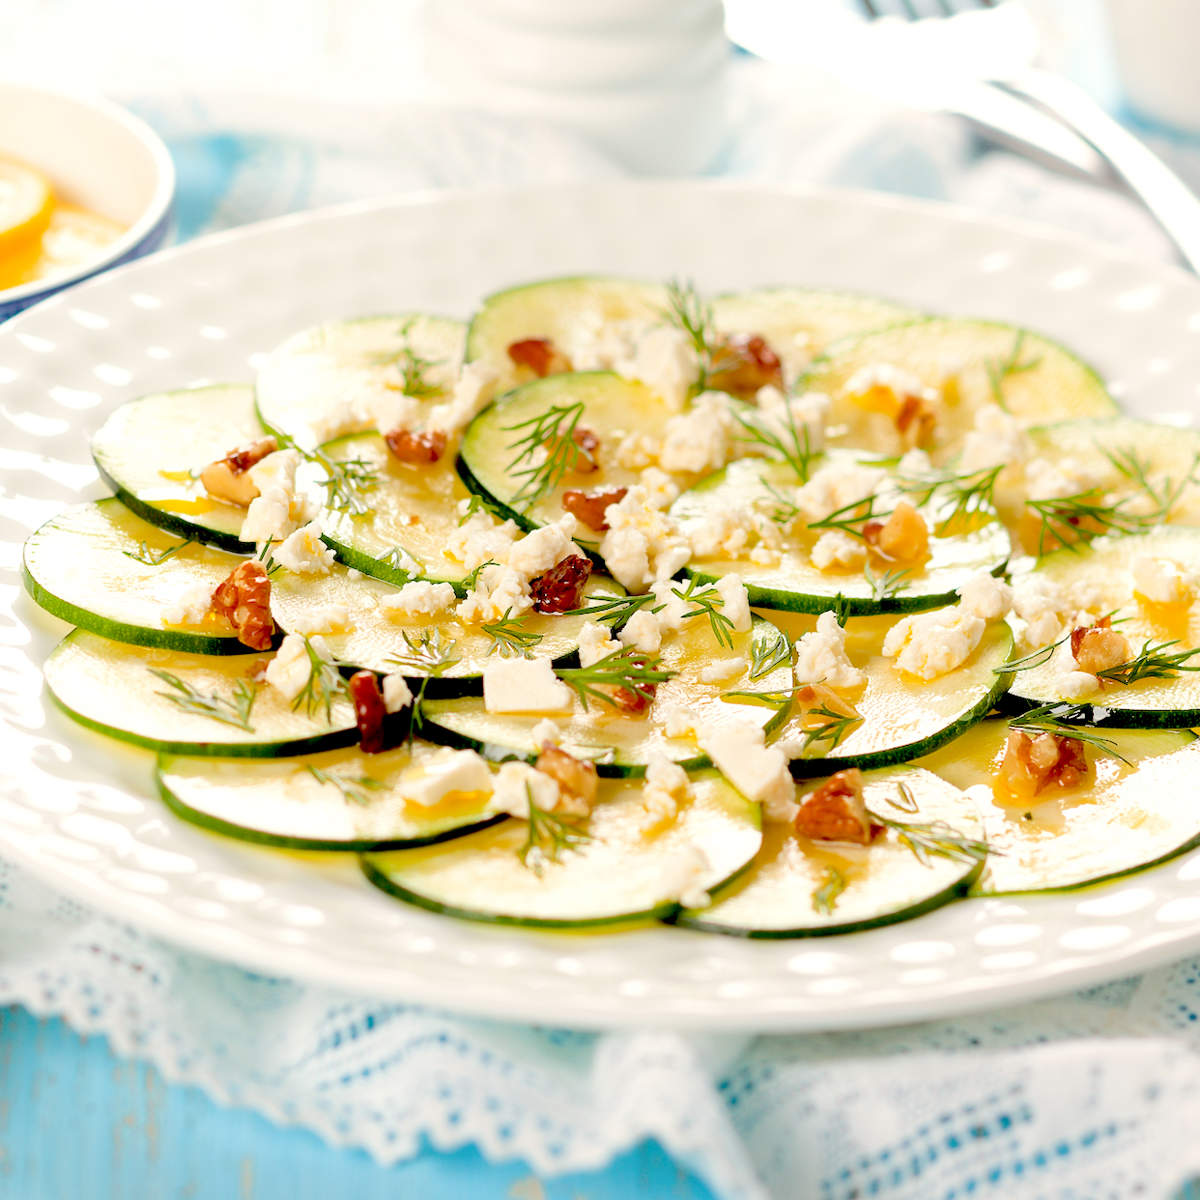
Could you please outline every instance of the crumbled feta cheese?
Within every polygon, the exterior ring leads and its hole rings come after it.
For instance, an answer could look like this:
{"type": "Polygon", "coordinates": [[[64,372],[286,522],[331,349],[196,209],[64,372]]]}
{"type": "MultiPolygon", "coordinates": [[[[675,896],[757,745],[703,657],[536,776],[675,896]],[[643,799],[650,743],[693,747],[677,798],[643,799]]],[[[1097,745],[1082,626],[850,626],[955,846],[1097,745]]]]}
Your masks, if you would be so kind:
{"type": "Polygon", "coordinates": [[[691,522],[688,529],[689,540],[693,555],[702,558],[722,557],[732,559],[740,557],[758,533],[755,515],[748,507],[731,505],[705,514],[702,520],[691,522]]]}
{"type": "Polygon", "coordinates": [[[455,609],[456,614],[463,622],[482,624],[503,618],[506,612],[511,617],[516,617],[533,607],[528,591],[527,582],[508,565],[485,566],[480,572],[475,587],[455,609]]]}
{"type": "Polygon", "coordinates": [[[668,508],[679,496],[679,486],[662,470],[656,467],[649,467],[641,472],[639,483],[646,491],[648,504],[652,507],[660,509],[668,508]]]}
{"type": "Polygon", "coordinates": [[[261,493],[249,503],[239,536],[242,540],[259,544],[266,542],[280,542],[301,526],[312,520],[318,507],[312,497],[297,482],[297,472],[302,460],[297,450],[289,449],[274,452],[250,468],[248,472],[261,493]]]}
{"type": "Polygon", "coordinates": [[[681,906],[687,909],[703,908],[710,904],[711,898],[700,882],[711,874],[712,865],[702,847],[689,840],[684,854],[673,867],[667,887],[667,895],[677,899],[681,906]]]}
{"type": "Polygon", "coordinates": [[[570,689],[555,676],[549,659],[501,658],[487,662],[482,673],[485,708],[488,713],[561,712],[572,708],[573,695],[570,689]]]}
{"type": "Polygon", "coordinates": [[[413,701],[413,694],[404,676],[399,673],[391,673],[383,676],[382,683],[382,693],[387,713],[396,713],[408,707],[413,701]]]}
{"type": "Polygon", "coordinates": [[[1136,594],[1153,603],[1167,605],[1186,604],[1191,602],[1194,593],[1192,584],[1181,570],[1178,564],[1165,559],[1142,555],[1134,559],[1132,566],[1133,589],[1136,594]]]}
{"type": "Polygon", "coordinates": [[[423,404],[414,398],[394,389],[382,389],[364,399],[363,408],[370,426],[382,434],[398,430],[412,430],[419,424],[423,404]]]}
{"type": "Polygon", "coordinates": [[[931,460],[927,452],[919,448],[914,448],[907,451],[898,461],[896,471],[899,476],[906,478],[918,478],[934,474],[934,468],[931,460]]]}
{"type": "Polygon", "coordinates": [[[576,517],[568,511],[553,523],[539,528],[527,534],[512,546],[507,556],[506,565],[526,578],[530,579],[547,571],[564,558],[574,555],[582,556],[582,552],[572,539],[578,523],[576,517]]]}
{"type": "Polygon", "coordinates": [[[966,434],[956,469],[960,474],[971,474],[1002,464],[1007,467],[1020,466],[1025,460],[1029,451],[1029,444],[1022,425],[1014,416],[995,404],[985,404],[976,411],[973,429],[966,434]]]}
{"type": "Polygon", "coordinates": [[[324,638],[318,635],[307,638],[297,633],[289,633],[284,639],[275,655],[266,668],[265,681],[289,701],[295,700],[307,685],[313,670],[308,647],[317,656],[327,662],[332,662],[334,657],[324,638]]]}
{"type": "Polygon", "coordinates": [[[1011,610],[1013,601],[1013,589],[991,573],[981,571],[970,578],[960,589],[960,605],[965,611],[989,621],[996,620],[1006,615],[1011,610]]]}
{"type": "Polygon", "coordinates": [[[762,803],[764,816],[771,820],[790,819],[786,814],[795,812],[795,788],[785,755],[776,747],[765,747],[762,727],[740,720],[725,723],[713,728],[699,730],[699,744],[729,781],[748,799],[762,803]]]}
{"type": "Polygon", "coordinates": [[[653,752],[648,759],[641,799],[642,804],[649,818],[644,828],[655,828],[673,819],[677,814],[680,802],[686,800],[690,793],[690,780],[685,770],[660,752],[653,752]]]}
{"type": "Polygon", "coordinates": [[[488,561],[503,563],[520,534],[518,526],[509,519],[500,524],[487,512],[476,512],[451,534],[446,549],[447,555],[472,570],[488,561]]]}
{"type": "Polygon", "coordinates": [[[839,625],[833,613],[826,611],[818,616],[815,630],[802,636],[795,644],[795,677],[797,684],[823,683],[832,689],[846,691],[861,688],[867,681],[866,673],[855,667],[845,651],[846,630],[839,625]]]}
{"type": "Polygon", "coordinates": [[[669,738],[688,738],[694,731],[694,721],[689,710],[679,705],[667,705],[660,700],[656,702],[654,711],[656,717],[662,724],[665,735],[669,738]]]}
{"type": "Polygon", "coordinates": [[[613,369],[625,377],[640,380],[659,395],[672,408],[681,409],[686,402],[688,391],[698,375],[699,365],[691,340],[684,330],[672,325],[656,324],[646,326],[638,337],[632,355],[613,362],[613,369]]]}
{"type": "Polygon", "coordinates": [[[811,551],[811,562],[818,570],[827,571],[833,568],[844,569],[858,568],[865,564],[867,556],[867,549],[865,541],[841,530],[827,530],[820,535],[811,551]]]}
{"type": "Polygon", "coordinates": [[[659,444],[650,435],[635,431],[626,433],[613,432],[614,443],[613,458],[617,465],[626,470],[643,470],[658,461],[659,444]]]}
{"type": "Polygon", "coordinates": [[[700,671],[700,678],[703,683],[714,683],[726,680],[740,673],[746,666],[745,660],[739,657],[727,657],[714,660],[706,664],[700,671]]]}
{"type": "Polygon", "coordinates": [[[641,652],[648,654],[656,653],[661,648],[662,634],[662,627],[656,615],[646,607],[635,612],[618,634],[619,641],[627,647],[631,646],[641,652]]]}
{"type": "Polygon", "coordinates": [[[732,627],[735,632],[748,632],[751,627],[751,615],[747,590],[738,574],[730,574],[722,577],[715,583],[715,589],[721,600],[722,613],[732,622],[732,627]]]}
{"type": "Polygon", "coordinates": [[[920,378],[911,371],[886,362],[865,365],[853,373],[843,386],[843,394],[855,399],[868,397],[876,389],[887,392],[898,398],[910,395],[929,403],[937,402],[940,398],[936,390],[926,386],[920,378]]]}
{"type": "Polygon", "coordinates": [[[455,591],[450,583],[433,583],[422,580],[414,580],[404,585],[395,593],[384,598],[380,603],[380,611],[390,618],[404,619],[423,616],[430,616],[445,612],[455,603],[455,591]]]}
{"type": "Polygon", "coordinates": [[[578,634],[580,663],[582,667],[589,667],[621,648],[619,643],[612,638],[612,633],[610,628],[597,622],[589,621],[582,625],[578,634]]]}
{"type": "Polygon", "coordinates": [[[1013,607],[1016,614],[1025,624],[1023,639],[1031,646],[1042,646],[1056,641],[1062,630],[1069,604],[1061,588],[1044,576],[1028,575],[1017,578],[1013,587],[1013,607]]]}
{"type": "Polygon", "coordinates": [[[483,360],[477,360],[465,364],[455,384],[451,400],[434,406],[430,411],[427,423],[428,428],[452,435],[463,429],[490,401],[498,376],[494,366],[483,360]]]}
{"type": "Polygon", "coordinates": [[[1085,699],[1097,693],[1101,687],[1101,680],[1096,676],[1080,670],[1073,670],[1054,677],[1052,686],[1055,693],[1069,700],[1085,699]]]}
{"type": "Polygon", "coordinates": [[[807,392],[790,397],[772,384],[759,389],[756,395],[756,409],[754,421],[763,431],[777,438],[787,447],[796,443],[812,452],[823,450],[825,442],[825,427],[832,401],[828,395],[817,392],[807,392]]]}
{"type": "Polygon", "coordinates": [[[692,550],[673,519],[649,504],[646,489],[634,484],[620,501],[606,507],[604,517],[609,526],[600,544],[600,552],[611,574],[628,589],[641,590],[651,583],[674,575],[690,558],[692,550]]]}
{"type": "Polygon", "coordinates": [[[353,616],[349,608],[342,604],[326,604],[298,614],[290,619],[290,631],[307,636],[318,634],[334,634],[348,632],[354,628],[353,616]]]}
{"type": "Polygon", "coordinates": [[[288,535],[271,553],[277,564],[294,573],[305,575],[328,575],[335,558],[334,552],[321,541],[322,528],[319,521],[314,520],[288,535]]]}
{"type": "Polygon", "coordinates": [[[528,820],[530,815],[529,803],[531,797],[535,805],[543,811],[552,811],[558,806],[561,794],[558,782],[549,775],[524,762],[506,762],[500,768],[493,780],[493,793],[489,808],[494,811],[506,813],[516,818],[528,820]]]}
{"type": "Polygon", "coordinates": [[[1105,484],[1106,476],[1095,464],[1069,456],[1063,456],[1052,461],[1040,458],[1031,460],[1025,465],[1025,490],[1031,498],[1043,500],[1056,499],[1077,495],[1100,488],[1105,484]]]}
{"type": "Polygon", "coordinates": [[[494,778],[486,760],[473,750],[453,750],[445,749],[424,759],[418,768],[401,778],[399,789],[405,801],[424,807],[431,807],[456,794],[491,793],[494,778]]]}
{"type": "Polygon", "coordinates": [[[848,464],[836,463],[824,466],[814,473],[807,482],[792,493],[792,498],[807,523],[823,520],[836,511],[859,501],[864,501],[875,495],[888,478],[887,470],[858,463],[848,464]]]}
{"type": "Polygon", "coordinates": [[[688,410],[672,418],[667,422],[659,455],[660,465],[668,471],[701,474],[717,470],[725,464],[728,455],[732,420],[729,414],[730,398],[723,393],[706,392],[698,396],[688,410]]]}
{"type": "Polygon", "coordinates": [[[214,587],[211,583],[203,581],[193,581],[186,584],[178,595],[163,608],[161,619],[164,625],[185,625],[202,623],[211,610],[214,587]]]}
{"type": "Polygon", "coordinates": [[[558,725],[547,717],[536,723],[532,728],[530,736],[534,746],[540,749],[546,744],[559,745],[562,740],[562,735],[558,725]]]}
{"type": "Polygon", "coordinates": [[[685,615],[689,612],[692,606],[677,593],[683,589],[676,580],[668,579],[654,582],[649,589],[654,599],[655,616],[663,628],[675,631],[682,629],[685,615]]]}

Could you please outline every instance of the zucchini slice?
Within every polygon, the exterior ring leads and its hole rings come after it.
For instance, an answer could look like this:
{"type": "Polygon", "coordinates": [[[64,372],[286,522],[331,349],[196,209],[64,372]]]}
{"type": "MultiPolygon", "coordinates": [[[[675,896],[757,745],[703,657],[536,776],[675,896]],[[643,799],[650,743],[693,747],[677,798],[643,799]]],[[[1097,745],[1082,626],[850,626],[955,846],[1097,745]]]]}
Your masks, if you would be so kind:
{"type": "Polygon", "coordinates": [[[526,339],[548,339],[565,351],[581,329],[590,330],[612,322],[627,321],[661,322],[667,307],[667,290],[662,285],[627,279],[599,277],[571,277],[545,280],[506,289],[486,297],[471,321],[466,340],[466,357],[471,360],[486,360],[499,374],[498,394],[518,385],[522,376],[507,354],[508,345],[526,339]]]}
{"type": "MultiPolygon", "coordinates": [[[[349,570],[336,565],[324,576],[298,576],[282,568],[272,576],[272,614],[283,631],[313,632],[314,620],[321,625],[321,613],[329,614],[329,626],[320,630],[337,660],[384,674],[398,669],[392,660],[398,656],[413,657],[413,644],[435,634],[455,662],[431,681],[428,695],[462,694],[464,690],[479,691],[479,677],[490,656],[504,652],[505,643],[479,626],[458,621],[451,610],[440,615],[392,618],[380,606],[398,590],[391,585],[368,576],[353,577],[349,570]]],[[[582,616],[542,614],[530,611],[521,620],[522,636],[540,639],[528,643],[534,653],[561,663],[578,649],[578,632],[588,618],[582,616]]],[[[607,600],[625,595],[620,586],[601,576],[591,581],[583,603],[607,600]]],[[[406,677],[421,678],[429,674],[411,663],[403,667],[406,677]]]]}
{"type": "Polygon", "coordinates": [[[846,386],[859,371],[886,364],[905,370],[942,396],[933,447],[943,459],[953,454],[981,406],[995,403],[998,393],[1008,411],[1029,426],[1055,419],[1116,415],[1118,409],[1096,371],[1059,344],[1032,331],[997,322],[937,316],[894,326],[832,345],[823,360],[816,362],[804,381],[807,387],[829,394],[834,402],[829,419],[835,441],[888,456],[905,451],[892,415],[868,407],[848,394],[846,386]]]}
{"type": "MultiPolygon", "coordinates": [[[[658,444],[674,411],[645,385],[608,372],[579,372],[554,375],[526,384],[495,401],[470,423],[462,439],[458,467],[464,483],[496,512],[529,529],[555,521],[563,514],[562,493],[569,489],[602,491],[637,483],[642,466],[621,466],[620,446],[628,436],[644,435],[658,444]],[[552,420],[554,409],[563,410],[563,431],[573,418],[575,430],[588,429],[599,436],[598,469],[584,473],[569,471],[541,495],[519,471],[527,468],[529,460],[517,461],[522,448],[515,444],[531,430],[528,424],[544,416],[552,420]]],[[[587,545],[585,529],[579,542],[587,545]]]]}
{"type": "MultiPolygon", "coordinates": [[[[1133,595],[1132,565],[1140,557],[1169,560],[1191,575],[1200,563],[1200,530],[1182,526],[1161,528],[1145,534],[1098,538],[1086,547],[1072,547],[1049,554],[1013,578],[1018,587],[1024,577],[1044,578],[1087,599],[1087,609],[1098,614],[1111,613],[1116,628],[1127,637],[1133,656],[1147,648],[1174,642],[1162,651],[1168,656],[1200,647],[1200,604],[1164,605],[1148,603],[1133,595]]],[[[1093,722],[1111,727],[1189,728],[1200,723],[1200,655],[1186,660],[1187,669],[1160,678],[1144,677],[1127,684],[1109,683],[1102,690],[1081,699],[1064,687],[1066,671],[1076,670],[1066,642],[1048,659],[1016,672],[1004,706],[1015,710],[1051,703],[1083,703],[1092,706],[1093,722]]]]}
{"type": "Polygon", "coordinates": [[[561,852],[555,861],[540,860],[541,873],[523,863],[521,853],[529,836],[528,822],[512,820],[435,847],[366,854],[361,861],[369,881],[400,899],[448,915],[492,923],[560,928],[597,927],[667,916],[678,910],[678,895],[691,889],[713,890],[744,868],[762,843],[758,806],[745,800],[716,772],[705,772],[692,779],[692,798],[681,806],[675,820],[661,830],[648,830],[639,781],[602,780],[598,800],[585,824],[586,841],[561,852]]]}
{"type": "Polygon", "coordinates": [[[310,449],[342,433],[373,428],[360,403],[373,391],[394,389],[435,404],[452,388],[462,360],[465,327],[454,319],[408,313],[330,322],[297,333],[273,350],[260,368],[255,385],[255,402],[261,422],[271,431],[310,449]]]}
{"type": "Polygon", "coordinates": [[[1087,748],[1093,776],[1071,789],[1048,788],[1026,806],[998,804],[993,786],[1005,749],[1009,726],[1004,720],[987,720],[919,764],[965,791],[980,808],[991,853],[973,892],[982,895],[1068,890],[1116,878],[1157,864],[1200,844],[1200,811],[1195,798],[1195,778],[1200,766],[1200,742],[1188,731],[1122,730],[1111,733],[1112,748],[1129,762],[1087,748]]]}
{"type": "MultiPolygon", "coordinates": [[[[679,672],[658,686],[656,698],[645,715],[636,717],[594,700],[585,711],[577,699],[571,714],[549,714],[561,730],[561,747],[576,756],[594,761],[601,776],[641,776],[651,756],[659,752],[690,770],[710,765],[710,759],[699,750],[694,730],[728,720],[758,720],[769,734],[786,718],[787,701],[763,705],[722,698],[732,691],[786,692],[791,686],[792,673],[784,636],[769,622],[756,615],[750,633],[733,634],[733,649],[716,646],[707,623],[699,619],[688,622],[679,634],[665,636],[660,654],[662,669],[679,672]],[[729,662],[732,669],[727,678],[705,683],[701,673],[716,660],[729,662]],[[669,713],[683,718],[691,731],[674,737],[667,735],[669,713]],[[776,664],[752,680],[753,663],[776,664]]],[[[533,761],[541,750],[532,733],[542,716],[488,713],[480,696],[427,702],[422,708],[422,734],[431,740],[476,749],[493,760],[522,758],[533,761]]]]}
{"type": "Polygon", "coordinates": [[[239,539],[246,509],[211,498],[196,476],[203,467],[224,457],[231,449],[267,435],[254,410],[253,389],[242,384],[221,384],[154,394],[126,403],[112,413],[92,438],[91,449],[99,473],[125,505],[144,519],[182,536],[191,537],[232,551],[253,552],[253,545],[239,539]]]}
{"type": "Polygon", "coordinates": [[[302,706],[295,708],[269,685],[255,685],[250,676],[257,664],[242,657],[217,658],[114,642],[85,631],[75,630],[58,645],[45,662],[45,676],[50,695],[67,714],[85,726],[126,742],[172,754],[258,757],[306,753],[354,743],[359,739],[352,706],[342,694],[333,699],[328,717],[320,704],[310,714],[302,706]],[[184,696],[184,691],[153,672],[166,672],[201,700],[215,702],[224,720],[208,716],[171,698],[184,696]],[[247,694],[253,688],[253,701],[247,712],[247,694]]]}
{"type": "MultiPolygon", "coordinates": [[[[884,639],[898,617],[851,617],[846,624],[846,647],[848,658],[868,675],[864,690],[852,700],[862,719],[837,741],[813,739],[790,767],[796,778],[833,773],[852,766],[870,770],[915,759],[958,737],[988,713],[1005,690],[1009,677],[997,670],[1011,655],[1012,633],[1002,621],[990,626],[976,650],[962,666],[932,681],[919,681],[897,670],[892,659],[881,656],[884,639]]],[[[794,642],[816,628],[814,616],[771,612],[771,619],[794,642]]],[[[799,741],[805,737],[800,716],[793,713],[775,736],[777,741],[799,741]]]]}
{"type": "Polygon", "coordinates": [[[160,756],[156,770],[160,793],[173,812],[198,826],[243,840],[291,849],[351,851],[432,844],[503,819],[487,811],[490,795],[457,795],[428,808],[405,799],[405,780],[421,773],[422,763],[437,751],[426,743],[416,742],[369,756],[354,747],[314,755],[301,762],[294,760],[248,762],[160,756]]]}
{"type": "MultiPolygon", "coordinates": [[[[852,615],[912,612],[953,603],[962,584],[982,570],[998,574],[1008,559],[1011,542],[1007,531],[999,519],[981,512],[968,526],[942,530],[947,511],[936,503],[919,508],[930,530],[930,555],[923,565],[907,569],[890,581],[887,563],[877,563],[872,580],[861,569],[820,571],[811,561],[811,550],[822,531],[800,525],[795,533],[786,534],[776,561],[758,562],[750,555],[734,558],[692,558],[686,571],[701,581],[711,581],[733,572],[742,578],[754,606],[812,613],[829,609],[840,594],[852,615]]],[[[725,514],[754,507],[773,513],[797,487],[794,474],[788,465],[761,459],[742,459],[705,479],[677,499],[670,511],[687,535],[720,521],[725,514]]],[[[823,456],[824,465],[862,461],[861,452],[834,450],[823,456]]]]}
{"type": "Polygon", "coordinates": [[[198,624],[167,625],[163,615],[189,587],[205,586],[211,593],[242,560],[232,554],[184,540],[142,520],[114,498],[68,508],[45,524],[28,539],[24,547],[23,580],[32,598],[50,613],[77,626],[114,640],[201,654],[243,654],[250,650],[237,640],[228,621],[211,612],[198,624]]]}
{"type": "Polygon", "coordinates": [[[444,459],[430,465],[414,466],[397,462],[380,435],[369,433],[340,437],[321,448],[334,461],[360,460],[377,479],[362,498],[367,510],[361,513],[324,509],[322,515],[323,539],[347,566],[399,586],[415,578],[451,583],[459,595],[465,595],[468,572],[463,564],[452,557],[446,547],[460,526],[457,505],[470,496],[451,464],[444,459]]]}
{"type": "MultiPolygon", "coordinates": [[[[756,938],[787,938],[847,933],[906,920],[936,908],[965,893],[979,873],[983,857],[953,858],[930,854],[922,861],[900,838],[898,831],[890,827],[869,846],[814,841],[797,835],[789,824],[777,823],[765,828],[762,847],[747,872],[715,896],[710,907],[683,911],[674,923],[698,930],[756,938]]],[[[905,823],[943,823],[963,838],[980,841],[984,826],[961,790],[926,770],[904,767],[872,772],[864,778],[864,799],[870,812],[905,823]],[[907,788],[918,810],[895,804],[901,784],[907,788]]],[[[797,797],[810,789],[803,784],[797,797]]]]}

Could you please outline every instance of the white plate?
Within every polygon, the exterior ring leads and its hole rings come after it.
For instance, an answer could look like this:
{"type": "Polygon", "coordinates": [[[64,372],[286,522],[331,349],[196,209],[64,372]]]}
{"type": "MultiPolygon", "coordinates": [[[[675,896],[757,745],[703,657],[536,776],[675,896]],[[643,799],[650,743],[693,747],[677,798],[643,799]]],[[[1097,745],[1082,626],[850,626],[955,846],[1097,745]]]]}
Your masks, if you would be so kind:
{"type": "Polygon", "coordinates": [[[414,308],[463,315],[489,290],[545,275],[598,271],[662,278],[686,275],[708,290],[785,282],[862,289],[937,310],[1019,320],[1058,337],[1096,363],[1135,413],[1194,411],[1200,399],[1200,283],[1178,271],[1129,262],[1071,238],[938,207],[868,195],[687,184],[608,184],[532,191],[429,196],[297,216],[207,239],[103,276],[32,309],[0,330],[0,568],[16,617],[0,616],[0,708],[7,775],[0,796],[0,836],[4,850],[65,892],[176,942],[268,972],[488,1015],[591,1026],[662,1022],[673,1027],[787,1029],[850,1027],[929,1017],[1012,1001],[1120,975],[1200,948],[1200,853],[1103,888],[1048,897],[963,902],[898,926],[830,940],[754,943],[661,928],[615,935],[569,936],[459,923],[393,902],[363,883],[353,862],[271,852],[210,836],[169,816],[151,792],[151,756],[90,734],[46,706],[39,665],[65,627],[40,614],[18,590],[19,545],[30,530],[81,493],[100,494],[88,455],[88,436],[117,403],[144,392],[208,380],[249,379],[258,355],[298,328],[324,318],[414,308]]]}

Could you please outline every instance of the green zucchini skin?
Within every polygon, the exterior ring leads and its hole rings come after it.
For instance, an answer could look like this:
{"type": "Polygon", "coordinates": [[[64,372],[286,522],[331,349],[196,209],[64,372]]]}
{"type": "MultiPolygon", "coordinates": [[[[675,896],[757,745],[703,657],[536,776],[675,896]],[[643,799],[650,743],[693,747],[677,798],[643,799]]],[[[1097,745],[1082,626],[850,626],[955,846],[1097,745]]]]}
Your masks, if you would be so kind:
{"type": "Polygon", "coordinates": [[[1078,716],[1069,713],[1062,718],[1065,723],[1085,727],[1116,729],[1187,730],[1200,726],[1200,708],[1161,709],[1111,708],[1089,701],[1077,703],[1061,700],[1023,697],[1010,690],[998,699],[996,707],[1003,714],[1015,716],[1047,704],[1060,704],[1069,709],[1077,710],[1078,716]]]}
{"type": "Polygon", "coordinates": [[[503,815],[439,832],[425,837],[404,839],[359,839],[335,840],[282,836],[232,823],[190,807],[172,791],[163,778],[163,755],[160,755],[156,771],[156,780],[160,798],[174,815],[209,832],[251,843],[289,850],[355,853],[377,850],[412,848],[444,842],[487,827],[505,819],[503,815]]]}

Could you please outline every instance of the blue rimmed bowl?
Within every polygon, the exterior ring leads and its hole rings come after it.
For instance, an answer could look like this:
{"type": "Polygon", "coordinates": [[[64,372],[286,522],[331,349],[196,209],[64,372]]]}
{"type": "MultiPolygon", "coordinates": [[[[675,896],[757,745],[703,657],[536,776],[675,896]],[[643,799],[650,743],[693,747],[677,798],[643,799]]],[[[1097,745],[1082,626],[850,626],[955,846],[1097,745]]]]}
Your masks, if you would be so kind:
{"type": "Polygon", "coordinates": [[[98,257],[65,274],[0,291],[0,321],[77,282],[149,253],[161,246],[170,229],[176,179],[172,159],[164,143],[144,122],[112,102],[0,82],[0,152],[28,161],[50,177],[61,199],[88,207],[126,226],[126,233],[98,257]]]}

